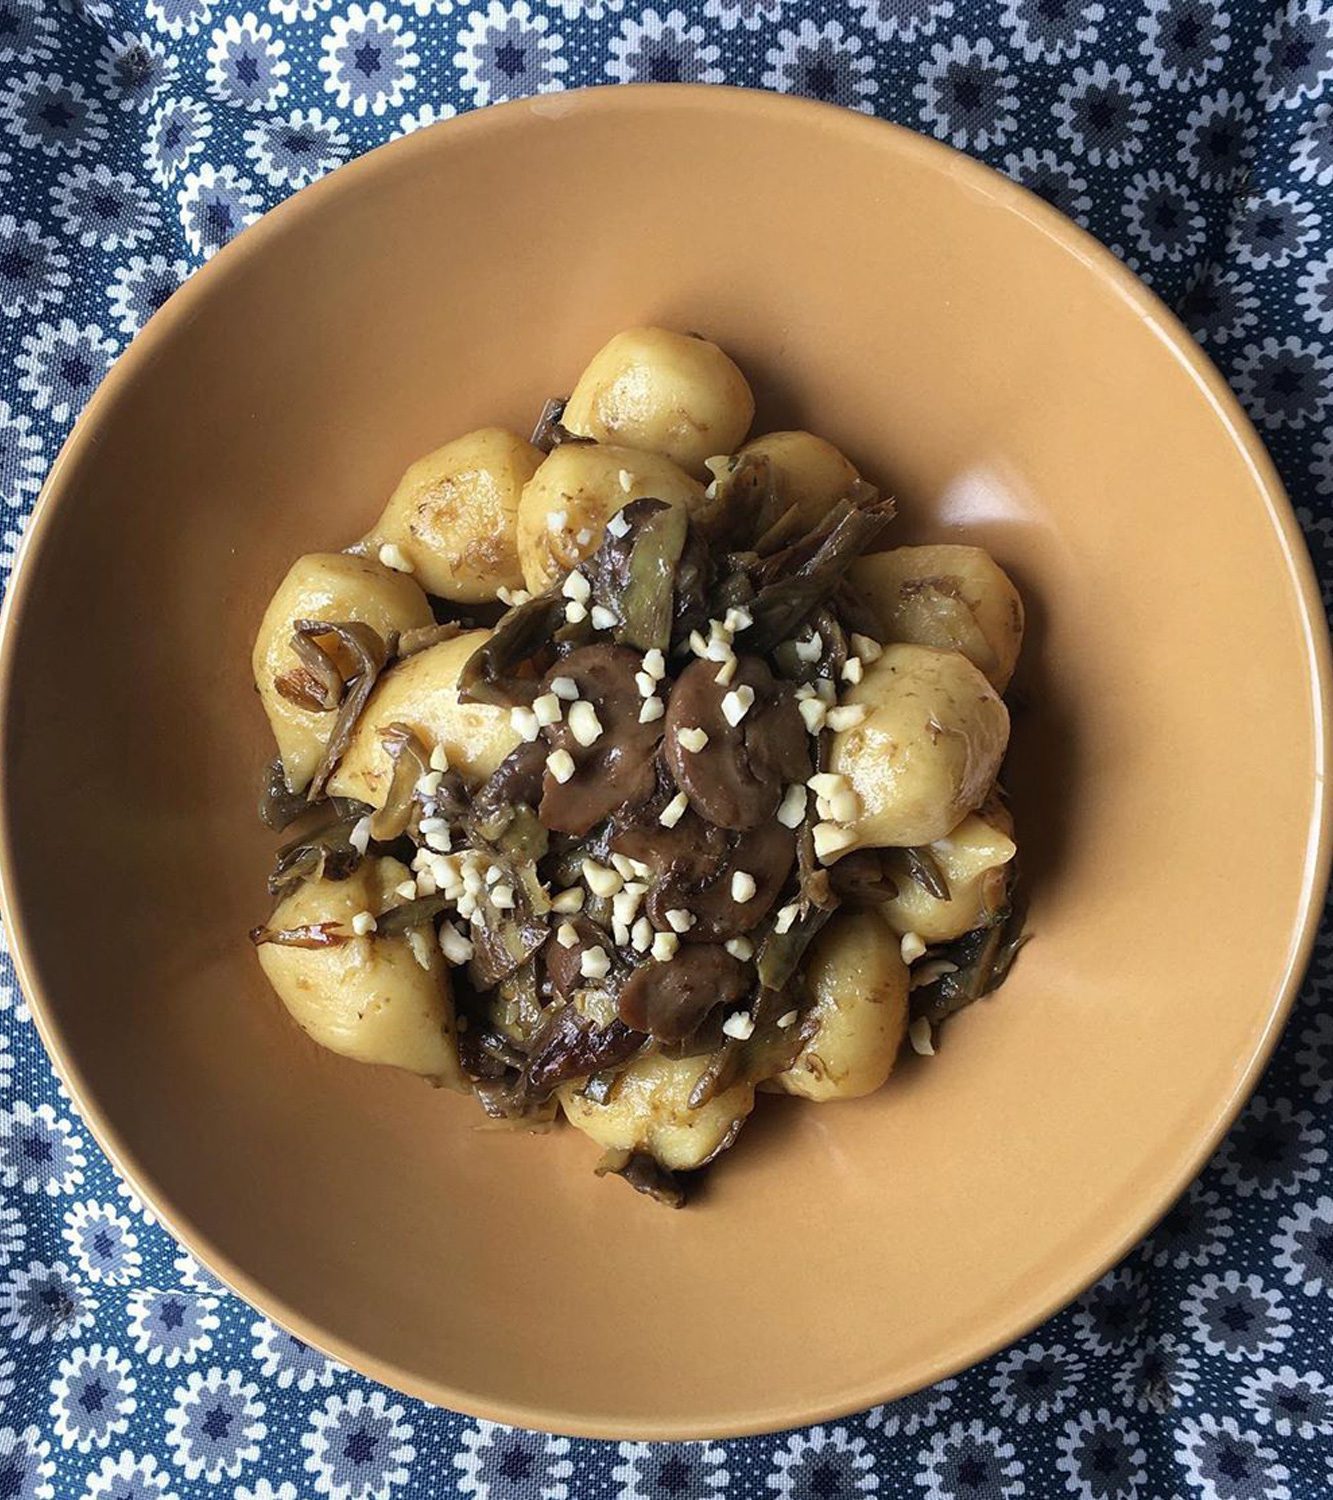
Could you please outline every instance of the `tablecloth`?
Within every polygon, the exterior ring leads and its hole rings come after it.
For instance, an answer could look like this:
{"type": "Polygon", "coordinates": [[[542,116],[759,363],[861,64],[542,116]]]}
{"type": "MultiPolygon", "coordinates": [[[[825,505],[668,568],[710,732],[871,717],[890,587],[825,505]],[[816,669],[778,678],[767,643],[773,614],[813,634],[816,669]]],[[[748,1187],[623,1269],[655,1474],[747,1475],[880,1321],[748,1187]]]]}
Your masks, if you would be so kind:
{"type": "MultiPolygon", "coordinates": [[[[1094,232],[1180,311],[1254,416],[1293,497],[1330,598],[1333,549],[1333,3],[1317,0],[711,0],[684,8],[618,0],[162,0],[0,0],[0,577],[8,577],[40,482],[73,419],[112,361],[181,281],[275,202],[365,149],[462,111],[527,94],[613,80],[726,82],[810,94],[933,134],[1015,176],[1094,232]]],[[[412,1402],[328,1362],[227,1293],[167,1235],[102,1157],[42,1053],[6,954],[0,956],[0,1496],[8,1500],[166,1500],[221,1494],[244,1500],[393,1500],[459,1494],[482,1500],[701,1500],[912,1495],[960,1500],[1054,1496],[1292,1500],[1333,1493],[1333,1183],[1326,1141],[1333,1113],[1333,932],[1328,929],[1274,1063],[1217,1157],[1147,1241],[1071,1308],[1008,1351],[919,1395],[841,1422],[759,1439],[680,1445],[580,1442],[497,1427],[412,1402]]]]}

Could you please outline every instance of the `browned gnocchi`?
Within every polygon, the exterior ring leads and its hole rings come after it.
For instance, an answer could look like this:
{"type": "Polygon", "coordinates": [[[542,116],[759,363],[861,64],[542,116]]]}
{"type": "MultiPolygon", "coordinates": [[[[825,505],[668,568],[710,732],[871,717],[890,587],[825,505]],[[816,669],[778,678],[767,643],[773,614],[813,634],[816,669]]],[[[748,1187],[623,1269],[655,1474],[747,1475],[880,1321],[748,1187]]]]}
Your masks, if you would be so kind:
{"type": "Polygon", "coordinates": [[[742,372],[717,345],[701,337],[648,326],[618,333],[596,354],[578,380],[564,410],[563,423],[571,433],[605,443],[663,455],[697,478],[703,478],[708,457],[733,452],[742,443],[754,417],[754,398],[742,372]]]}
{"type": "Polygon", "coordinates": [[[501,428],[485,428],[463,435],[410,465],[364,542],[371,554],[411,571],[423,588],[439,598],[463,605],[495,600],[502,590],[520,589],[524,581],[515,534],[521,493],[543,460],[541,452],[521,438],[501,428]]]}

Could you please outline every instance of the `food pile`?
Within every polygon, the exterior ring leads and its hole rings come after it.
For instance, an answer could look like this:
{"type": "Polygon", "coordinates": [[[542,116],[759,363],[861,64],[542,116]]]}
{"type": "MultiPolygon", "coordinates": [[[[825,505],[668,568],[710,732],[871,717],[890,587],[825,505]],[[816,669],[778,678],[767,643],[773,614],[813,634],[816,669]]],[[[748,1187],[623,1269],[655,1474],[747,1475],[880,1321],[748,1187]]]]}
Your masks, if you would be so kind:
{"type": "Polygon", "coordinates": [[[531,444],[493,428],[469,435],[412,466],[368,538],[346,552],[303,557],[280,586],[255,642],[255,676],[280,746],[262,798],[267,823],[292,830],[268,880],[277,908],[252,937],[272,986],[314,1040],[354,1058],[391,1063],[474,1094],[489,1117],[536,1129],[563,1115],[605,1148],[599,1167],[672,1204],[683,1202],[687,1177],[733,1143],[761,1088],[822,1100],[864,1094],[884,1083],[905,1036],[928,1053],[937,1023],[1002,980],[1016,949],[1012,822],[994,790],[1010,727],[1002,696],[1021,642],[1022,608],[1011,583],[983,551],[961,546],[887,549],[895,509],[832,446],[807,433],[776,433],[742,446],[754,406],[741,373],[714,344],[661,330],[637,330],[610,341],[567,401],[547,404],[531,444]]]}

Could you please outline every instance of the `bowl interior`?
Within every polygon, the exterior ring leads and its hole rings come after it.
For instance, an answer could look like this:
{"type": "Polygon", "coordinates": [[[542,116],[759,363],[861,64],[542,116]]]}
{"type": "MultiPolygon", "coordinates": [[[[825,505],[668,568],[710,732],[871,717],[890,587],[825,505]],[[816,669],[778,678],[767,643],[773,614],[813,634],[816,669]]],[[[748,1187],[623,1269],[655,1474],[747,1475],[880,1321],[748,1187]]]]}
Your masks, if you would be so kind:
{"type": "Polygon", "coordinates": [[[487,111],[374,154],[271,216],[177,297],[123,360],[57,465],[15,593],[4,654],[5,876],[13,935],[40,1023],[96,1131],[180,1235],[251,1300],[339,1357],[414,1394],[526,1425],[638,1437],[741,1432],[841,1412],[901,1393],[972,1361],[1065,1301],[1144,1229],[1187,1178],[1256,1074],[1302,953],[1321,870],[1322,648],[1312,633],[1309,570],[1265,459],[1212,373],[1157,305],[1045,206],[942,148],[848,114],[728,91],[614,90],[487,111]],[[289,1023],[262,980],[244,933],[267,910],[262,881],[273,843],[252,812],[269,738],[248,676],[249,644],[269,593],[298,552],[344,546],[366,527],[408,461],[469,427],[501,421],[522,431],[610,331],[644,320],[706,331],[750,373],[765,426],[808,426],[836,442],[901,501],[900,538],[984,542],[1018,580],[1030,612],[1008,776],[1032,898],[1031,941],[1006,988],[953,1023],[935,1060],[908,1059],[880,1096],[831,1108],[768,1100],[694,1208],[674,1215],[590,1174],[595,1149],[569,1131],[534,1139],[479,1130],[475,1104],[320,1052],[289,1023]]]}

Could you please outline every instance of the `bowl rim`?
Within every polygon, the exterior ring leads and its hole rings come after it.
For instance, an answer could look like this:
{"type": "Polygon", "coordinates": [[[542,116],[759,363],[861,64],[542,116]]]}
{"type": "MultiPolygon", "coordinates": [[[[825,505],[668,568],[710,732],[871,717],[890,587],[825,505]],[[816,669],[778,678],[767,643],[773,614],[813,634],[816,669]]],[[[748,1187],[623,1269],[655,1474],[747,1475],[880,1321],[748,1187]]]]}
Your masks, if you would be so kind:
{"type": "Polygon", "coordinates": [[[13,872],[16,864],[10,803],[17,789],[0,752],[0,908],[15,972],[42,1042],[78,1113],[114,1167],[171,1235],[232,1291],[271,1320],[350,1369],[428,1403],[509,1425],[579,1437],[664,1441],[752,1436],[836,1419],[906,1396],[984,1360],[1045,1322],[1097,1280],[1143,1238],[1199,1173],[1257,1084],[1292,1009],[1319,926],[1333,845],[1326,766],[1333,670],[1320,587],[1294,511],[1264,443],[1219,371],[1171,309],[1110,250],[1044,200],[977,159],[907,127],[836,105],[755,88],[699,84],[609,84],[524,98],[470,111],[376,147],[281,202],[221,249],[179,288],[124,350],[75,421],[43,481],[0,612],[0,750],[8,740],[18,638],[53,519],[65,500],[63,472],[88,451],[138,371],[232,272],[264,252],[269,239],[350,192],[387,164],[438,150],[443,139],[465,149],[468,138],[572,115],[656,109],[787,116],[838,141],[885,146],[941,171],[1061,245],[1134,310],[1187,372],[1245,460],[1279,541],[1300,616],[1313,710],[1311,728],[1316,785],[1299,902],[1288,936],[1287,961],[1262,1034],[1213,1114],[1183,1151],[1164,1193],[1128,1212],[1108,1251],[1081,1263],[986,1331],[964,1363],[927,1356],[901,1377],[869,1382],[816,1402],[787,1402],[720,1423],[706,1419],[629,1422],[614,1412],[564,1411],[557,1396],[540,1403],[487,1396],[421,1376],[365,1351],[296,1311],[223,1253],[201,1228],[177,1211],[101,1109],[50,1012],[27,943],[13,872]]]}

